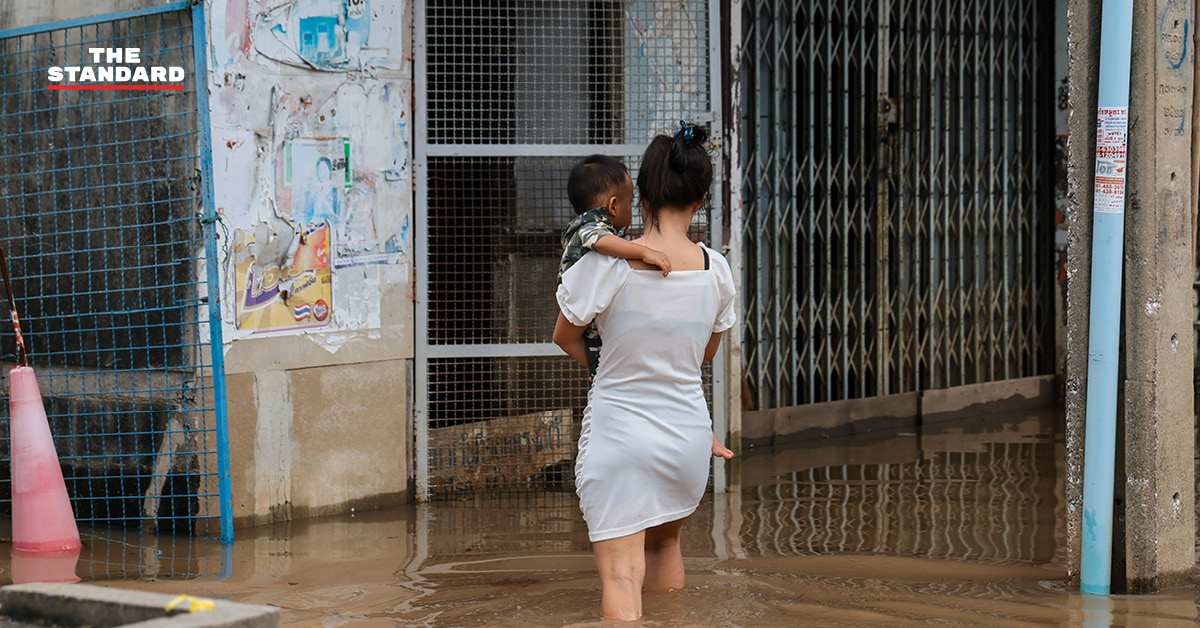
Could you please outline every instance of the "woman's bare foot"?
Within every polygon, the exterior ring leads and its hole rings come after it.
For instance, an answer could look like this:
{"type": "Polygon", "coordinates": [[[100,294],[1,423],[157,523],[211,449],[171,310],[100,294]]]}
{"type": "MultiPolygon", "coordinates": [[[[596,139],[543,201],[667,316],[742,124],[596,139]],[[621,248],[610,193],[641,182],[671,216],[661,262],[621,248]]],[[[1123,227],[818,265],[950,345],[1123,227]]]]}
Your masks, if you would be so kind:
{"type": "Polygon", "coordinates": [[[713,436],[712,453],[713,457],[721,457],[725,459],[730,459],[734,456],[734,452],[723,445],[714,432],[713,436]]]}

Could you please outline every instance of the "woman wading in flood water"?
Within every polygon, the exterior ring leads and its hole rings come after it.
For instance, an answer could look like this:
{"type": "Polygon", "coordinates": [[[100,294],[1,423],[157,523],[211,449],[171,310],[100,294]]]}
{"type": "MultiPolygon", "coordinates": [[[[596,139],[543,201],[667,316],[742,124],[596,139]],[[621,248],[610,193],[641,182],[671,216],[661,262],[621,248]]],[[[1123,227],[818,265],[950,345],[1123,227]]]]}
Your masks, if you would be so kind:
{"type": "Polygon", "coordinates": [[[711,161],[704,145],[708,135],[704,128],[684,123],[674,137],[658,135],[644,153],[637,180],[645,232],[636,242],[667,254],[672,270],[666,278],[658,267],[589,251],[564,274],[556,295],[560,308],[553,339],[570,357],[587,366],[583,330],[594,320],[603,342],[598,369],[583,418],[574,478],[602,586],[601,614],[606,618],[633,620],[642,616],[642,589],[653,592],[683,589],[685,579],[679,541],[683,522],[696,508],[706,487],[710,455],[729,454],[714,442],[710,417],[702,390],[701,367],[716,354],[722,333],[735,323],[733,276],[725,259],[718,253],[688,239],[687,233],[694,214],[701,208],[713,178],[711,161]]]}

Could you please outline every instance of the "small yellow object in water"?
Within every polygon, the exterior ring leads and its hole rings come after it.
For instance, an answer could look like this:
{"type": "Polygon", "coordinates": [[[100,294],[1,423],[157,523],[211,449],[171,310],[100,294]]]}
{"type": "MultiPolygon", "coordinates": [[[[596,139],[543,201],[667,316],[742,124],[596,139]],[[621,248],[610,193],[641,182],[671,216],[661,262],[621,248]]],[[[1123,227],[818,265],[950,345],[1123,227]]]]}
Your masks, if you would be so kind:
{"type": "Polygon", "coordinates": [[[210,599],[197,598],[186,595],[179,595],[165,606],[165,611],[171,611],[185,601],[189,603],[188,613],[193,613],[203,611],[209,611],[215,609],[215,602],[210,599]]]}

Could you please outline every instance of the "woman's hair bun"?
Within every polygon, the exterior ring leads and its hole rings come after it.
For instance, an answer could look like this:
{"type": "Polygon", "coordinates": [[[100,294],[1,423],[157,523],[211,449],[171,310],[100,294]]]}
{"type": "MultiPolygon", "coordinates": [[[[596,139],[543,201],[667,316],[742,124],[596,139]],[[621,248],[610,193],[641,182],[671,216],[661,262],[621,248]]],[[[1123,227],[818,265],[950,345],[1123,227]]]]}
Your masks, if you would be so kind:
{"type": "Polygon", "coordinates": [[[682,208],[701,200],[708,191],[713,179],[712,163],[705,144],[709,137],[708,128],[682,121],[673,136],[659,135],[654,138],[644,153],[637,179],[637,185],[642,202],[643,216],[647,225],[653,228],[657,227],[657,209],[669,206],[682,208]]]}
{"type": "Polygon", "coordinates": [[[702,144],[708,140],[708,131],[706,127],[680,120],[680,127],[675,133],[674,137],[678,139],[682,139],[684,145],[702,144]]]}

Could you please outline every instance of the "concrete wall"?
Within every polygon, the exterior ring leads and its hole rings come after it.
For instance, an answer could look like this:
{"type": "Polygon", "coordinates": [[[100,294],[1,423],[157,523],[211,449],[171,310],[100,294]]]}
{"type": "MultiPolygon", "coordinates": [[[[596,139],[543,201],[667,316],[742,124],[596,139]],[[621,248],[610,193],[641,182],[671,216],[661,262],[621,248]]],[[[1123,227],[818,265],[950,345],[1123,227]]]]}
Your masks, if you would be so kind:
{"type": "Polygon", "coordinates": [[[1195,20],[1195,6],[1170,0],[1137,4],[1134,13],[1129,105],[1127,199],[1125,226],[1124,336],[1125,458],[1124,470],[1125,566],[1123,577],[1129,593],[1148,593],[1189,583],[1195,566],[1194,498],[1193,315],[1193,252],[1190,221],[1196,206],[1191,191],[1194,41],[1189,23],[1195,20]]]}
{"type": "Polygon", "coordinates": [[[225,226],[221,275],[235,526],[255,525],[406,501],[409,497],[411,396],[409,390],[413,352],[413,311],[409,227],[412,209],[410,97],[412,85],[411,4],[400,0],[298,0],[266,6],[249,0],[209,0],[210,77],[215,200],[225,226]]]}
{"type": "Polygon", "coordinates": [[[763,411],[744,411],[741,444],[745,447],[775,446],[840,436],[894,432],[935,424],[959,421],[996,413],[1013,413],[1043,410],[1054,406],[1058,384],[1056,376],[1046,375],[930,390],[780,408],[763,411]]]}
{"type": "Polygon", "coordinates": [[[235,525],[244,526],[345,512],[353,507],[361,510],[407,501],[411,468],[406,415],[411,399],[405,382],[409,368],[405,361],[394,360],[311,368],[231,374],[227,378],[235,525]]]}
{"type": "Polygon", "coordinates": [[[1066,217],[1068,237],[1067,260],[1067,323],[1065,388],[1067,477],[1066,495],[1068,575],[1072,584],[1078,585],[1080,563],[1082,512],[1082,477],[1084,450],[1084,420],[1087,392],[1087,380],[1093,190],[1091,184],[1094,171],[1096,106],[1100,26],[1100,8],[1087,0],[1068,0],[1069,103],[1068,184],[1069,202],[1066,217]]]}
{"type": "Polygon", "coordinates": [[[1068,225],[1066,219],[1068,208],[1067,178],[1070,105],[1069,96],[1067,14],[1067,0],[1055,0],[1053,13],[1055,37],[1054,54],[1054,91],[1056,116],[1055,121],[1056,140],[1054,154],[1055,224],[1054,309],[1055,373],[1065,374],[1066,348],[1067,290],[1067,253],[1068,225]]]}

